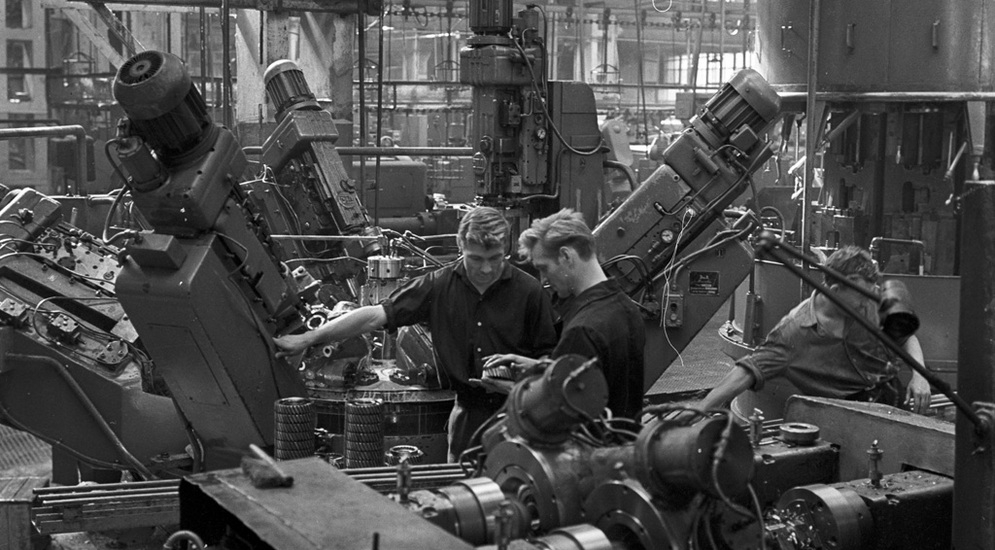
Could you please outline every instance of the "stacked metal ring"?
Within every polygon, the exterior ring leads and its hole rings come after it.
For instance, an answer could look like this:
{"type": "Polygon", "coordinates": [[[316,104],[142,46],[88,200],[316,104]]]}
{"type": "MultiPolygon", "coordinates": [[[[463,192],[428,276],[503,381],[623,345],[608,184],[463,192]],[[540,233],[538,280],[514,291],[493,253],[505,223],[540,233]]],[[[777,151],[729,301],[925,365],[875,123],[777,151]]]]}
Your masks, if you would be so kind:
{"type": "Polygon", "coordinates": [[[383,466],[383,439],[384,405],[381,400],[373,399],[354,399],[346,402],[345,407],[345,456],[347,468],[368,467],[383,466]]]}
{"type": "Polygon", "coordinates": [[[316,415],[311,401],[304,398],[294,397],[277,400],[274,407],[275,417],[275,442],[274,455],[277,460],[284,460],[309,457],[315,453],[315,435],[316,415]]]}
{"type": "Polygon", "coordinates": [[[418,447],[410,445],[397,445],[390,448],[384,455],[384,463],[388,466],[397,466],[406,455],[407,462],[412,465],[420,464],[424,454],[418,447]]]}

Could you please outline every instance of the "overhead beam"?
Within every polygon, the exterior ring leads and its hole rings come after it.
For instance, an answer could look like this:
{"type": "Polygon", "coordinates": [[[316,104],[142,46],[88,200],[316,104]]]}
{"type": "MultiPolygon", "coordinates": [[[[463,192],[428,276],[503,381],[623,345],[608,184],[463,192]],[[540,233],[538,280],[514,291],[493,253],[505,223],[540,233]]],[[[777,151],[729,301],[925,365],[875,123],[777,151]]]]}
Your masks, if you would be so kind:
{"type": "Polygon", "coordinates": [[[53,8],[60,9],[65,16],[74,24],[82,35],[91,42],[104,57],[115,67],[121,67],[126,60],[116,49],[112,47],[107,38],[106,32],[102,32],[89,18],[89,7],[85,4],[69,5],[65,2],[52,0],[53,8]]]}
{"type": "Polygon", "coordinates": [[[145,49],[129,30],[112,12],[105,4],[95,1],[87,2],[97,14],[100,19],[107,25],[109,29],[123,44],[125,49],[125,53],[130,57],[136,53],[145,49]]]}
{"type": "MultiPolygon", "coordinates": [[[[230,0],[230,9],[246,9],[266,11],[289,12],[325,12],[343,14],[353,14],[362,12],[372,15],[379,14],[382,7],[382,0],[230,0]]],[[[186,7],[194,7],[217,8],[219,4],[218,0],[126,0],[114,2],[114,6],[129,6],[133,5],[144,6],[186,7]]],[[[132,8],[122,8],[128,10],[132,8]]]]}

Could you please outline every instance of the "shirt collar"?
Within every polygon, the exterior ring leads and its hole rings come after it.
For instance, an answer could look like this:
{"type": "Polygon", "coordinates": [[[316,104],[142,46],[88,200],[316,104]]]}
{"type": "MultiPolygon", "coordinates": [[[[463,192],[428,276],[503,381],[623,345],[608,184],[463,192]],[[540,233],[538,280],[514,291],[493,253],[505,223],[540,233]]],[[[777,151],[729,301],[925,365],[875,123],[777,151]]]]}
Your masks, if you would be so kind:
{"type": "Polygon", "coordinates": [[[608,279],[586,289],[578,295],[562,300],[560,307],[566,316],[569,312],[578,310],[582,307],[590,303],[614,294],[619,291],[621,287],[615,279],[608,279]]]}
{"type": "Polygon", "coordinates": [[[816,293],[813,291],[809,299],[802,305],[801,309],[798,313],[798,320],[801,327],[812,327],[818,325],[818,319],[814,308],[815,306],[815,299],[816,293]]]}
{"type": "MultiPolygon", "coordinates": [[[[454,272],[462,279],[469,282],[464,263],[462,259],[459,259],[455,261],[454,272]]],[[[498,280],[507,280],[512,277],[513,269],[511,262],[506,259],[503,266],[502,272],[498,280]]]]}

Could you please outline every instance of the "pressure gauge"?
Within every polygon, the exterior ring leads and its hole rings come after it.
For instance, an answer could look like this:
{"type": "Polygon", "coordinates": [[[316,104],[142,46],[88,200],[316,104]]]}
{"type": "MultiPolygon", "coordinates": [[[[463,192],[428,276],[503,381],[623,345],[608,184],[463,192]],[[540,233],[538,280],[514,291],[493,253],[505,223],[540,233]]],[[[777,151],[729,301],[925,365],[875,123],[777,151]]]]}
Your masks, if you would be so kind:
{"type": "Polygon", "coordinates": [[[665,229],[661,231],[660,236],[661,241],[666,244],[670,244],[674,241],[675,235],[674,231],[670,229],[665,229]]]}

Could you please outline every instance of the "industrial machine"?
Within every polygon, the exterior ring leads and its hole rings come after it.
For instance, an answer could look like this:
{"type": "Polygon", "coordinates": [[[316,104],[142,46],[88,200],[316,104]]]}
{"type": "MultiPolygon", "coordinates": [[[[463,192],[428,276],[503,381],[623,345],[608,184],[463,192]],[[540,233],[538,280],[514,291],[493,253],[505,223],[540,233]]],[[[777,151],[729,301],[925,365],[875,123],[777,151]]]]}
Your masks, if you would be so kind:
{"type": "Polygon", "coordinates": [[[607,151],[594,115],[596,111],[593,90],[582,82],[547,81],[545,38],[542,34],[544,16],[537,6],[527,8],[514,17],[512,0],[497,0],[469,3],[469,25],[474,34],[460,53],[460,83],[472,85],[470,143],[474,147],[473,164],[477,193],[484,202],[524,210],[520,223],[527,224],[530,216],[541,217],[567,205],[582,213],[592,226],[610,202],[603,194],[603,165],[607,151]]]}
{"type": "MultiPolygon", "coordinates": [[[[113,146],[134,206],[151,228],[95,238],[59,220],[59,203],[31,191],[9,192],[0,207],[0,281],[1,394],[4,418],[55,443],[92,465],[132,470],[146,477],[211,470],[185,478],[180,489],[181,525],[208,544],[226,548],[356,547],[455,548],[482,546],[558,549],[949,548],[983,548],[992,527],[945,529],[972,516],[991,517],[992,464],[991,358],[974,350],[977,368],[958,371],[964,393],[956,434],[951,424],[882,406],[802,398],[788,400],[783,422],[768,427],[754,414],[748,432],[727,412],[649,406],[647,423],[605,415],[605,377],[589,358],[564,357],[516,384],[503,411],[480,429],[457,473],[413,462],[438,448],[448,401],[433,380],[429,339],[416,331],[369,354],[363,341],[318,350],[296,369],[274,356],[269,339],[278,331],[315,327],[346,308],[340,301],[375,302],[408,275],[437,261],[408,236],[374,228],[336,158],[334,131],[293,64],[279,63],[267,73],[267,88],[278,109],[279,129],[263,148],[264,171],[247,175],[244,156],[230,132],[212,122],[183,68],[168,53],[143,52],[121,67],[115,93],[128,116],[113,146]],[[338,470],[317,457],[271,464],[278,488],[233,468],[249,445],[278,448],[292,442],[332,463],[376,461],[386,448],[394,467],[338,470]],[[49,411],[22,389],[44,387],[81,409],[49,411]],[[104,441],[72,439],[70,414],[92,419],[104,441]],[[387,476],[389,499],[360,484],[387,476]],[[980,489],[953,485],[954,463],[980,489]],[[274,417],[274,401],[294,409],[294,416],[274,417]],[[928,520],[934,528],[926,536],[915,532],[928,520]]],[[[651,327],[647,387],[754,269],[753,247],[746,241],[762,223],[753,213],[728,208],[773,153],[764,136],[782,111],[781,97],[757,72],[743,71],[725,85],[662,154],[662,166],[594,230],[608,270],[641,306],[651,327]]],[[[505,1],[472,5],[473,38],[462,56],[461,81],[474,85],[474,168],[482,200],[506,207],[522,221],[565,205],[596,214],[604,155],[583,87],[546,81],[537,10],[531,7],[514,19],[505,1]]],[[[987,230],[994,201],[989,190],[963,182],[954,194],[969,221],[987,230]]],[[[964,291],[990,298],[984,275],[993,255],[989,238],[965,246],[963,263],[973,270],[964,291]]],[[[877,105],[871,102],[838,120],[828,116],[830,145],[877,105]]],[[[961,347],[988,351],[984,325],[962,339],[961,347]]],[[[902,110],[918,129],[935,122],[931,105],[923,113],[902,110]]],[[[985,298],[963,310],[967,323],[988,317],[985,298]]],[[[919,146],[910,167],[935,166],[934,160],[919,146]]],[[[852,158],[860,157],[866,134],[858,125],[852,158]]],[[[834,243],[846,241],[846,221],[832,227],[834,243]]],[[[843,28],[853,52],[855,27],[843,28]]],[[[794,27],[782,22],[780,30],[786,42],[794,27]]],[[[934,50],[941,49],[939,26],[934,26],[934,50]]]]}
{"type": "Polygon", "coordinates": [[[120,68],[113,92],[127,115],[116,141],[117,153],[134,205],[147,219],[153,230],[123,237],[127,242],[115,286],[118,300],[131,319],[180,411],[191,420],[204,447],[204,461],[208,468],[232,463],[247,444],[271,445],[274,431],[272,403],[280,398],[305,395],[303,384],[287,362],[275,358],[270,337],[297,322],[300,297],[290,275],[274,260],[263,241],[264,230],[245,205],[247,198],[239,183],[247,161],[232,133],[211,120],[201,97],[178,57],[150,50],[137,55],[120,68]]]}
{"type": "Polygon", "coordinates": [[[53,446],[53,469],[75,483],[79,469],[130,469],[149,477],[153,472],[188,471],[196,465],[183,448],[194,440],[160,381],[131,319],[116,298],[115,280],[121,269],[116,248],[69,224],[61,204],[31,189],[5,190],[0,206],[0,232],[3,250],[0,256],[0,309],[2,317],[0,366],[0,398],[3,421],[42,438],[53,446]]]}
{"type": "Polygon", "coordinates": [[[778,117],[781,99],[756,71],[746,70],[739,72],[711,98],[682,134],[663,152],[660,167],[594,229],[599,252],[605,260],[608,274],[621,281],[624,289],[640,304],[647,317],[647,345],[644,387],[648,389],[749,274],[753,262],[752,249],[744,240],[761,224],[750,212],[725,213],[732,201],[750,187],[752,174],[774,153],[762,136],[778,117]]]}
{"type": "MultiPolygon", "coordinates": [[[[957,379],[960,302],[948,298],[960,293],[962,212],[967,182],[984,179],[991,154],[986,149],[988,107],[994,78],[990,65],[973,61],[988,54],[981,44],[990,40],[995,24],[988,1],[866,5],[860,2],[822,4],[814,14],[809,3],[758,2],[759,68],[782,98],[784,117],[780,130],[777,156],[792,167],[781,172],[782,186],[768,189],[784,197],[795,196],[792,202],[774,200],[760,205],[780,214],[786,235],[819,258],[844,245],[855,244],[871,250],[886,278],[904,283],[917,303],[922,323],[918,336],[927,366],[955,388],[957,379]],[[816,82],[808,80],[813,63],[818,68],[816,82]]],[[[811,292],[777,262],[758,260],[735,298],[735,318],[721,329],[725,352],[736,359],[760,343],[781,317],[811,292]]],[[[778,415],[786,398],[797,391],[788,383],[779,379],[759,393],[748,392],[733,407],[744,417],[757,407],[770,416],[778,415]]]]}
{"type": "MultiPolygon", "coordinates": [[[[398,429],[385,435],[389,445],[417,442],[433,461],[441,461],[445,451],[444,424],[453,396],[440,385],[427,335],[415,327],[396,340],[383,335],[373,343],[373,355],[362,341],[326,347],[304,358],[298,371],[274,355],[270,338],[280,330],[313,329],[342,311],[342,302],[376,303],[409,274],[440,263],[405,235],[373,227],[342,169],[334,144],[335,130],[328,113],[319,109],[299,70],[290,62],[275,63],[267,74],[267,88],[277,107],[278,127],[262,148],[262,171],[247,174],[245,157],[229,131],[213,122],[178,58],[152,50],[137,55],[120,69],[114,91],[128,117],[107,149],[129,187],[118,195],[107,219],[130,203],[151,229],[130,229],[102,236],[110,243],[123,243],[112,295],[135,328],[137,347],[149,356],[148,379],[162,382],[161,394],[176,403],[178,423],[192,442],[187,453],[177,444],[162,453],[190,457],[190,465],[212,469],[233,465],[247,445],[272,446],[278,429],[271,407],[279,398],[308,397],[316,401],[317,425],[331,435],[322,442],[327,453],[341,453],[350,433],[345,407],[351,399],[374,399],[386,404],[383,418],[398,429]]],[[[688,311],[704,311],[692,295],[717,306],[724,301],[731,272],[720,277],[709,269],[739,269],[732,250],[747,254],[740,241],[756,227],[748,215],[731,227],[722,218],[725,205],[747,185],[749,174],[770,154],[760,137],[777,112],[777,99],[757,74],[744,71],[716,95],[686,133],[668,149],[662,169],[596,230],[603,252],[620,258],[645,257],[634,264],[643,269],[621,274],[655,326],[665,318],[668,330],[683,327],[684,305],[676,307],[682,283],[688,290],[688,311]],[[694,260],[691,282],[669,281],[662,296],[655,280],[694,260]],[[637,208],[654,204],[648,218],[637,208]]],[[[520,214],[531,198],[551,198],[492,186],[510,173],[506,161],[490,165],[492,200],[505,196],[520,214]]],[[[578,153],[553,148],[561,166],[587,162],[578,153]]],[[[693,315],[679,346],[686,344],[700,319],[693,315]]],[[[582,181],[560,172],[556,177],[579,185],[582,181]]]]}

